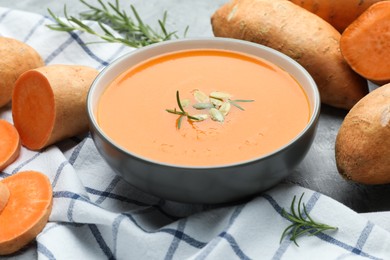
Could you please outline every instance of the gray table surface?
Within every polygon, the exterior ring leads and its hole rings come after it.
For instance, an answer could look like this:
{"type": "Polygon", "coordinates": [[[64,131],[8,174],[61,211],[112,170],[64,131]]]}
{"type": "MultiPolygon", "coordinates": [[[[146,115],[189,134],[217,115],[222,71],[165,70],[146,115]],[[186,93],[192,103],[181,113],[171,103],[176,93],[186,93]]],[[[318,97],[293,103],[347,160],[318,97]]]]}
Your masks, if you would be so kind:
{"type": "MultiPolygon", "coordinates": [[[[312,147],[304,160],[291,174],[285,181],[303,186],[322,193],[331,197],[358,212],[390,211],[390,185],[381,185],[371,186],[361,185],[344,180],[337,171],[334,155],[334,143],[340,125],[347,111],[326,106],[322,106],[320,119],[317,134],[312,147]]],[[[210,23],[210,16],[223,4],[229,0],[199,0],[195,1],[185,0],[121,0],[120,5],[131,13],[129,7],[132,3],[146,22],[157,28],[156,20],[161,18],[164,11],[168,11],[168,18],[167,25],[170,30],[178,31],[179,36],[183,33],[187,25],[189,26],[187,37],[206,37],[213,36],[210,23]]],[[[48,15],[47,9],[49,8],[55,13],[62,16],[65,3],[69,13],[75,15],[87,8],[77,0],[7,0],[0,0],[0,6],[48,15]]],[[[96,0],[86,0],[90,3],[97,4],[96,0]]]]}

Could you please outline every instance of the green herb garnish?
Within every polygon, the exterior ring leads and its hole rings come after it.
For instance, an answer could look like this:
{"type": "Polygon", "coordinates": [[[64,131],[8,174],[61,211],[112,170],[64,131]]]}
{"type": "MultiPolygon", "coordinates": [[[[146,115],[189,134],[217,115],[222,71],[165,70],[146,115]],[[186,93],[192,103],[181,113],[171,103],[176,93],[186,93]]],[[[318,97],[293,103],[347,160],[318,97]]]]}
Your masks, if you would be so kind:
{"type": "Polygon", "coordinates": [[[234,101],[230,100],[229,99],[229,103],[241,110],[243,111],[246,109],[243,108],[238,104],[234,101]]]}
{"type": "MultiPolygon", "coordinates": [[[[148,25],[144,23],[133,5],[129,5],[133,14],[133,18],[127,15],[126,11],[120,9],[119,0],[115,0],[115,4],[110,3],[106,4],[101,0],[98,0],[100,6],[94,6],[88,3],[84,0],[79,1],[89,8],[89,10],[79,14],[81,20],[75,17],[67,14],[66,4],[64,7],[64,17],[66,21],[62,20],[49,9],[47,10],[57,24],[47,25],[47,27],[53,30],[70,32],[77,30],[82,31],[97,36],[107,42],[114,42],[137,48],[160,42],[169,40],[173,38],[178,38],[176,32],[168,32],[166,26],[167,12],[164,12],[163,18],[158,21],[161,32],[154,30],[148,25]],[[103,33],[96,32],[82,20],[96,21],[99,25],[103,32],[103,33]],[[120,36],[115,36],[110,30],[110,28],[118,33],[120,36]]],[[[188,29],[188,25],[183,35],[185,36],[188,29]]]]}
{"type": "Polygon", "coordinates": [[[290,207],[291,213],[287,213],[283,208],[282,211],[282,215],[293,223],[287,227],[284,231],[281,237],[280,244],[284,238],[289,234],[291,234],[290,240],[294,242],[298,246],[300,245],[296,242],[297,238],[305,234],[311,235],[315,235],[321,232],[328,230],[336,230],[339,228],[330,226],[329,225],[316,222],[312,219],[308,213],[305,205],[302,200],[304,193],[303,193],[300,198],[298,202],[297,213],[295,210],[295,205],[296,195],[293,199],[290,207]],[[307,218],[306,220],[302,213],[303,208],[303,212],[307,218]]]}
{"type": "Polygon", "coordinates": [[[182,120],[185,116],[186,117],[192,120],[197,121],[199,120],[199,118],[189,115],[184,109],[181,103],[180,98],[179,91],[176,91],[176,97],[177,103],[179,107],[179,112],[175,107],[172,111],[172,109],[166,109],[167,112],[174,114],[179,115],[179,117],[177,121],[177,128],[180,129],[182,120]]]}
{"type": "Polygon", "coordinates": [[[243,102],[252,102],[255,100],[241,100],[243,99],[234,100],[228,99],[228,102],[232,105],[238,108],[243,111],[246,110],[238,104],[236,103],[243,102]]]}
{"type": "MultiPolygon", "coordinates": [[[[210,116],[211,119],[218,122],[224,122],[225,118],[228,114],[230,110],[231,105],[235,106],[242,110],[245,110],[236,103],[238,102],[252,102],[255,100],[247,100],[241,99],[231,100],[230,98],[232,95],[228,93],[217,91],[212,92],[208,95],[201,91],[196,88],[193,92],[193,96],[196,102],[191,106],[197,110],[207,110],[209,114],[199,114],[189,115],[189,113],[185,111],[179,96],[179,92],[177,90],[176,95],[177,103],[179,107],[179,110],[175,109],[166,109],[167,112],[181,116],[177,119],[177,128],[180,129],[181,123],[184,116],[193,121],[201,121],[205,120],[210,116]]],[[[188,101],[185,105],[189,105],[190,101],[187,99],[184,101],[188,101]]]]}

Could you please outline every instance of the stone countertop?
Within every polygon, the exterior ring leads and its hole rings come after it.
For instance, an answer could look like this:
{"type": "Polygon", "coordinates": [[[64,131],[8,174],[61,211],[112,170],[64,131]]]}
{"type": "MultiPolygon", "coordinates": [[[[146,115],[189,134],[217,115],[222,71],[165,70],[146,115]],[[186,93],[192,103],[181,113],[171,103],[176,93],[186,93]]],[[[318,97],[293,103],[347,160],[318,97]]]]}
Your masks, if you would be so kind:
{"type": "MultiPolygon", "coordinates": [[[[317,134],[312,147],[304,160],[291,174],[285,181],[298,184],[329,196],[358,212],[390,211],[390,185],[384,185],[368,186],[346,181],[337,172],[334,155],[334,143],[340,125],[347,112],[326,106],[322,106],[320,119],[317,134]]],[[[210,23],[210,17],[216,9],[229,0],[199,0],[195,1],[175,0],[156,0],[150,1],[135,0],[131,1],[121,0],[121,8],[128,9],[130,14],[130,3],[134,5],[144,21],[157,29],[157,19],[161,19],[164,11],[168,11],[167,27],[171,31],[177,31],[180,37],[185,29],[189,25],[188,37],[208,37],[213,36],[210,23]]],[[[0,6],[48,15],[47,8],[51,9],[57,16],[63,16],[63,10],[65,3],[69,14],[76,15],[87,8],[78,0],[25,0],[21,1],[9,0],[0,0],[0,6]]],[[[97,0],[89,0],[88,3],[97,4],[97,0]]]]}

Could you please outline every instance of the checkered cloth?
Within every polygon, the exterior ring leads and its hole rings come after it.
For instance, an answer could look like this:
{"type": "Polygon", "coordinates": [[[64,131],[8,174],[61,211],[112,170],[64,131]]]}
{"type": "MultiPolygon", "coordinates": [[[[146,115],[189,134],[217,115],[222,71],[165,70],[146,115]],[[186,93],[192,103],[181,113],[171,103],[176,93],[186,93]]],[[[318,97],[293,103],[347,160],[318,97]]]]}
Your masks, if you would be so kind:
{"type": "MultiPolygon", "coordinates": [[[[192,205],[167,201],[142,192],[134,188],[114,173],[101,157],[95,147],[89,134],[60,142],[36,153],[23,147],[20,157],[0,174],[0,178],[5,178],[22,170],[34,170],[41,171],[49,177],[52,183],[54,200],[49,222],[33,243],[8,258],[26,259],[235,259],[390,259],[390,232],[359,214],[330,198],[317,192],[293,185],[282,184],[258,196],[243,202],[220,205],[192,205]],[[303,201],[313,219],[338,227],[338,231],[326,231],[310,236],[302,236],[297,240],[299,247],[289,240],[290,236],[280,241],[283,230],[292,223],[282,215],[282,209],[289,210],[293,196],[299,196],[304,193],[303,201]]],[[[89,42],[96,42],[96,38],[80,32],[56,32],[49,29],[44,25],[53,23],[48,17],[0,7],[0,35],[15,38],[24,42],[35,48],[42,56],[47,64],[61,63],[86,65],[101,69],[119,56],[133,49],[121,45],[104,43],[84,45],[89,42]]],[[[9,107],[0,110],[0,117],[12,122],[12,115],[9,107]]],[[[390,219],[389,214],[382,213],[382,221],[390,219]]],[[[90,26],[98,27],[91,21],[90,26]]]]}

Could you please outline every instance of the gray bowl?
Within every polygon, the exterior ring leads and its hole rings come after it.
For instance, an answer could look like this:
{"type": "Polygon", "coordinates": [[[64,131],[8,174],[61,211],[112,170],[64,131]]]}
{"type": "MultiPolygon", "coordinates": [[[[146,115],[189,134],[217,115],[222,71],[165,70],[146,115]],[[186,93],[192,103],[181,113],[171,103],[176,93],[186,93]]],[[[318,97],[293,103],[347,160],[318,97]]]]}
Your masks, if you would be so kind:
{"type": "Polygon", "coordinates": [[[165,199],[189,203],[222,203],[242,199],[263,191],[275,185],[285,178],[297,164],[303,160],[313,141],[320,111],[320,98],[315,82],[305,69],[296,62],[282,53],[261,45],[239,40],[219,38],[200,38],[169,41],[141,48],[119,58],[104,69],[98,76],[92,85],[87,100],[87,107],[90,123],[90,128],[95,145],[102,156],[113,169],[129,183],[141,190],[165,199]],[[132,66],[152,57],[173,51],[194,49],[209,48],[238,51],[263,58],[279,66],[288,72],[300,83],[307,95],[311,110],[311,116],[306,128],[288,143],[269,154],[260,156],[256,159],[233,164],[208,167],[182,166],[159,162],[140,157],[122,148],[106,135],[99,126],[96,119],[96,112],[99,99],[107,86],[118,76],[132,66]]]}

